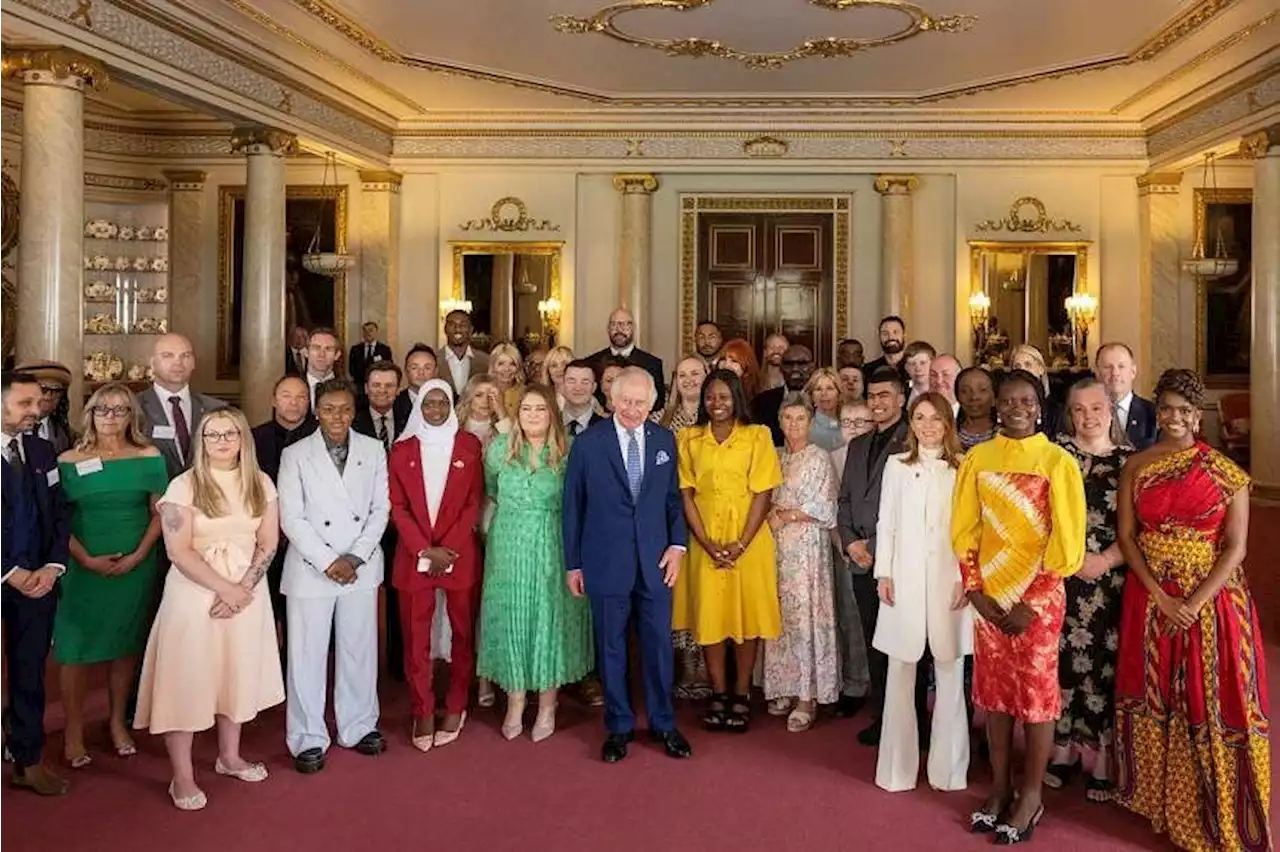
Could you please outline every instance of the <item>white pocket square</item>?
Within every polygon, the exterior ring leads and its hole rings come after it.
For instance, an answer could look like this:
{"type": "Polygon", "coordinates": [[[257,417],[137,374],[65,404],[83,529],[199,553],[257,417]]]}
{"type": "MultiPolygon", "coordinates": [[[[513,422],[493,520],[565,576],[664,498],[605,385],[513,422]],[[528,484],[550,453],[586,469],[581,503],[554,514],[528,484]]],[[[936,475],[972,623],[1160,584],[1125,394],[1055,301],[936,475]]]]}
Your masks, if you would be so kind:
{"type": "Polygon", "coordinates": [[[665,451],[659,450],[656,455],[655,460],[655,465],[663,465],[670,462],[670,457],[665,451]]]}

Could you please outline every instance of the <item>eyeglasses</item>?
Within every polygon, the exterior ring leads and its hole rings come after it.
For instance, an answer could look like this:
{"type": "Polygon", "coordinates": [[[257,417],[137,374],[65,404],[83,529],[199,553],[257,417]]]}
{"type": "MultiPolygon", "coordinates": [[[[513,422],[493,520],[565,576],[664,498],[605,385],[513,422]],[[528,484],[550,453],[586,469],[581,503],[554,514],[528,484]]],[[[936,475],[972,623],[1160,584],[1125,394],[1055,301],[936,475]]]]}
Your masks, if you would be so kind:
{"type": "Polygon", "coordinates": [[[631,328],[634,326],[634,322],[630,321],[611,321],[607,324],[611,328],[631,328]]]}
{"type": "Polygon", "coordinates": [[[207,441],[211,443],[232,443],[240,440],[240,434],[239,430],[230,430],[221,432],[213,431],[204,431],[201,436],[207,441]]]}
{"type": "Polygon", "coordinates": [[[872,420],[866,418],[846,419],[840,419],[840,426],[844,428],[862,428],[872,424],[872,420]]]}
{"type": "Polygon", "coordinates": [[[54,396],[65,394],[65,389],[62,385],[48,384],[41,384],[40,388],[43,395],[54,396]]]}
{"type": "Polygon", "coordinates": [[[125,405],[107,406],[101,405],[93,406],[93,412],[95,416],[105,419],[115,419],[124,418],[132,412],[132,407],[125,405]]]}

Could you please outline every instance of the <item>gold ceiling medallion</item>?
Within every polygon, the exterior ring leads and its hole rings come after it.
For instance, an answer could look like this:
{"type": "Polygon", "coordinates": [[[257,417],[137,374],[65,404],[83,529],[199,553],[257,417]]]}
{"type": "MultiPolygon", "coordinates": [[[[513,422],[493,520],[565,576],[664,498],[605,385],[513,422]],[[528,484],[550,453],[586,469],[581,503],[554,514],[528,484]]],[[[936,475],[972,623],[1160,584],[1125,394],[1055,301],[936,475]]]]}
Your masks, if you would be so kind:
{"type": "Polygon", "coordinates": [[[746,140],[742,144],[743,153],[750,157],[783,157],[789,152],[789,142],[773,136],[764,135],[746,140]]]}
{"type": "Polygon", "coordinates": [[[949,15],[934,17],[910,0],[806,0],[812,5],[835,11],[863,8],[887,9],[901,13],[909,19],[904,27],[887,35],[863,38],[831,37],[810,39],[785,52],[750,52],[737,49],[716,40],[696,37],[665,39],[648,38],[623,31],[617,26],[617,19],[628,12],[657,8],[683,12],[710,5],[715,0],[625,0],[603,7],[590,17],[556,14],[550,19],[558,31],[572,34],[599,33],[628,44],[662,51],[669,56],[714,57],[736,61],[756,70],[776,70],[788,63],[804,59],[849,57],[862,51],[903,41],[925,32],[959,32],[969,30],[977,19],[970,15],[949,15]]]}
{"type": "Polygon", "coordinates": [[[1036,197],[1021,197],[1012,204],[1007,216],[999,220],[986,219],[976,226],[976,231],[1007,231],[1011,233],[1036,233],[1065,232],[1078,233],[1082,231],[1081,226],[1067,219],[1051,219],[1047,217],[1045,204],[1036,197]],[[1022,218],[1021,213],[1027,207],[1033,207],[1037,215],[1034,219],[1022,218]]]}
{"type": "Polygon", "coordinates": [[[560,227],[546,219],[536,220],[528,217],[526,204],[519,197],[509,196],[500,199],[494,203],[488,217],[480,219],[472,219],[460,225],[460,229],[466,231],[492,231],[515,232],[542,231],[559,231],[560,227]],[[513,216],[505,212],[510,208],[514,208],[517,215],[513,216]]]}

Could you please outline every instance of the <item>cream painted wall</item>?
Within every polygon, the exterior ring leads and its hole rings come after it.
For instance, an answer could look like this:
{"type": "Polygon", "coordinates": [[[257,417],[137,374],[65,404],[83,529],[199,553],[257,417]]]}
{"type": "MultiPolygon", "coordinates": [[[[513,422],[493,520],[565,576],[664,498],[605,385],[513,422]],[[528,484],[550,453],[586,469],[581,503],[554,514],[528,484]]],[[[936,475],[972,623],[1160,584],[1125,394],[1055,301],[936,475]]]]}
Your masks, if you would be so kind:
{"type": "MultiPolygon", "coordinates": [[[[401,215],[398,316],[391,319],[398,323],[398,338],[405,351],[414,343],[423,342],[435,348],[438,342],[438,288],[440,277],[439,177],[433,174],[412,173],[404,175],[400,192],[401,215]]],[[[400,359],[404,352],[394,354],[400,359]]]]}

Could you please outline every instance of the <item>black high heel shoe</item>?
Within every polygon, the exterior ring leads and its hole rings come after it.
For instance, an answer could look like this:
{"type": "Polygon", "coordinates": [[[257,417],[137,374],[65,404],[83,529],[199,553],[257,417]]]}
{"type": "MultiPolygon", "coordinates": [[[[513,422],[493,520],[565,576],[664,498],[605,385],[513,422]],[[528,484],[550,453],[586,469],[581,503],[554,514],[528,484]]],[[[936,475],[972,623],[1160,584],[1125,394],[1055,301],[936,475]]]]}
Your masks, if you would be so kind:
{"type": "Polygon", "coordinates": [[[994,845],[1012,845],[1029,841],[1042,818],[1045,810],[1042,803],[1025,828],[1020,830],[1014,826],[1004,823],[996,826],[995,831],[996,835],[994,845]]]}

